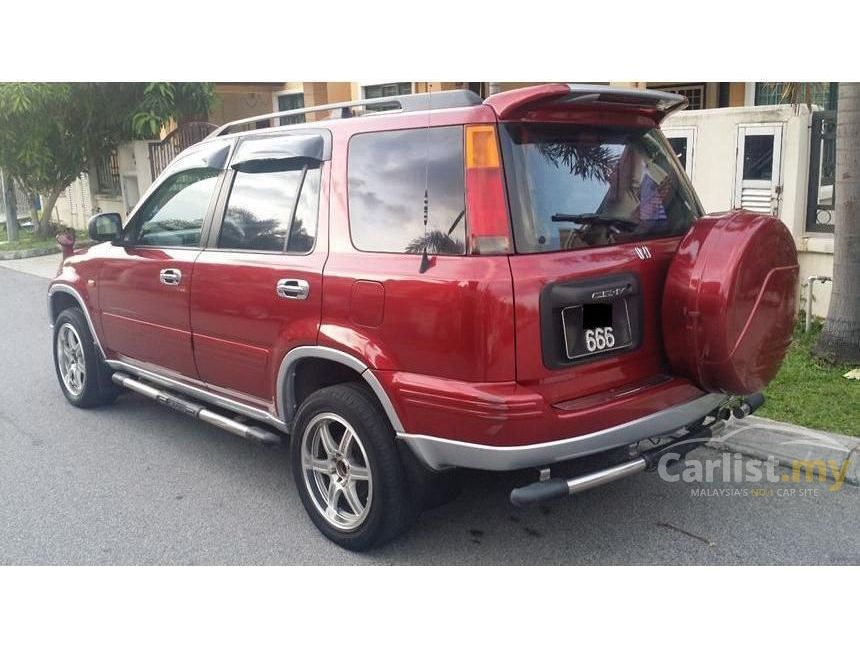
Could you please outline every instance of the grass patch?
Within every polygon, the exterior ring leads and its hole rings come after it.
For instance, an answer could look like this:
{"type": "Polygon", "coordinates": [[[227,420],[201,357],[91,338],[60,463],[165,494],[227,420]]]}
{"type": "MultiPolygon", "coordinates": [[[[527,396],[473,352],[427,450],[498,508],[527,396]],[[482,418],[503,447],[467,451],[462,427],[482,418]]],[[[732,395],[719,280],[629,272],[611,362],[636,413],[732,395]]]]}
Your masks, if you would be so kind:
{"type": "MultiPolygon", "coordinates": [[[[0,227],[0,251],[9,251],[31,249],[58,248],[58,244],[55,238],[55,233],[49,233],[46,238],[37,238],[31,231],[20,229],[18,232],[18,240],[14,242],[7,242],[5,226],[0,227]]],[[[87,231],[76,231],[76,237],[77,241],[83,241],[89,238],[87,231]]]]}
{"type": "Polygon", "coordinates": [[[765,390],[766,404],[755,413],[764,417],[817,429],[832,431],[860,437],[860,381],[848,380],[842,376],[853,367],[845,364],[836,364],[813,357],[809,352],[821,332],[821,323],[815,320],[809,333],[804,333],[802,326],[798,323],[790,349],[778,374],[765,390]]]}

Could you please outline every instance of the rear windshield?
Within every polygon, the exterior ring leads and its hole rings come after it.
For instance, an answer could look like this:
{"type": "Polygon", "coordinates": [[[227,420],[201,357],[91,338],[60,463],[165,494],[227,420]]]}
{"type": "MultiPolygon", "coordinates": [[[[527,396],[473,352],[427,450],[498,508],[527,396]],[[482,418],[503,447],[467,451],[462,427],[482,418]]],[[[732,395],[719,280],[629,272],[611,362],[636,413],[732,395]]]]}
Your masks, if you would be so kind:
{"type": "Polygon", "coordinates": [[[517,253],[538,253],[601,246],[684,234],[701,213],[699,205],[660,130],[561,125],[507,124],[500,130],[517,253]]]}

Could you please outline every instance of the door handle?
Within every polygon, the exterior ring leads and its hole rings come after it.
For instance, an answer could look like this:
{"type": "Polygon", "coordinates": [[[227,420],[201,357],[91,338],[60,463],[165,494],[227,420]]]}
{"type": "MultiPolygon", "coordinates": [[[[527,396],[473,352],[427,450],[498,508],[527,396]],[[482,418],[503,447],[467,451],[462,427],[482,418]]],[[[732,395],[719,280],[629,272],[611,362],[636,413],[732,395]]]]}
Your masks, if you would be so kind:
{"type": "Polygon", "coordinates": [[[181,282],[182,274],[179,269],[169,268],[160,271],[159,278],[161,283],[165,285],[172,286],[178,285],[181,282]]]}
{"type": "Polygon", "coordinates": [[[307,299],[309,294],[309,282],[299,279],[282,279],[277,282],[276,288],[276,292],[279,297],[284,298],[302,300],[307,299]]]}

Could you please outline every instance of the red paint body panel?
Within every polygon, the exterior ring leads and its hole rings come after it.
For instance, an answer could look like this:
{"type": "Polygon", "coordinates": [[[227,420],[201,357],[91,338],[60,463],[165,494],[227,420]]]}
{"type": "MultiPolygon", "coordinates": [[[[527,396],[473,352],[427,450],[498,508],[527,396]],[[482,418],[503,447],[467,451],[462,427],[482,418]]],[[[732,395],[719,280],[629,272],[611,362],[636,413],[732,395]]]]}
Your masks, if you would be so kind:
{"type": "MultiPolygon", "coordinates": [[[[419,272],[421,258],[417,255],[358,252],[351,243],[347,205],[347,154],[349,138],[359,132],[393,129],[392,119],[357,119],[333,130],[331,209],[331,252],[325,268],[323,304],[320,343],[356,356],[374,369],[403,371],[466,381],[511,381],[515,379],[514,354],[513,296],[507,257],[435,257],[429,269],[423,274],[419,272]],[[353,286],[360,280],[380,282],[384,288],[384,317],[380,326],[356,325],[352,319],[353,301],[353,286]]],[[[494,113],[486,105],[472,108],[440,111],[419,116],[406,114],[396,117],[396,127],[436,126],[494,121],[494,113]]]]}
{"type": "Polygon", "coordinates": [[[160,366],[170,371],[192,378],[197,378],[192,346],[189,313],[189,299],[194,261],[200,251],[196,249],[130,248],[108,245],[104,250],[104,259],[99,275],[99,298],[104,344],[119,357],[126,357],[160,366]],[[159,278],[160,271],[168,268],[179,269],[182,273],[180,284],[171,286],[162,284],[159,278]]]}
{"type": "Polygon", "coordinates": [[[231,389],[268,402],[272,402],[280,362],[286,352],[298,345],[316,345],[322,297],[322,268],[325,258],[323,251],[306,256],[222,251],[211,249],[201,254],[195,267],[194,291],[191,302],[191,322],[195,339],[195,352],[200,378],[215,388],[231,389]],[[305,300],[292,300],[279,297],[276,292],[276,283],[283,278],[302,279],[310,283],[309,297],[305,300]]]}
{"type": "Polygon", "coordinates": [[[380,282],[364,280],[357,280],[353,284],[350,302],[350,320],[357,325],[367,327],[379,327],[384,321],[385,294],[384,285],[380,282]]]}
{"type": "Polygon", "coordinates": [[[195,357],[200,376],[212,389],[242,395],[247,402],[274,409],[277,377],[283,357],[294,347],[317,344],[323,291],[322,274],[328,251],[328,207],[329,165],[325,163],[322,169],[316,243],[311,253],[303,255],[207,249],[201,253],[195,264],[194,287],[190,304],[191,327],[194,335],[195,357]],[[306,280],[309,285],[308,297],[302,301],[277,296],[276,285],[280,279],[306,280]]]}
{"type": "Polygon", "coordinates": [[[653,257],[647,260],[640,260],[631,244],[537,254],[511,256],[510,260],[515,289],[517,354],[517,380],[541,393],[551,403],[581,397],[667,372],[667,364],[662,348],[661,328],[659,324],[663,285],[668,267],[679,241],[676,237],[637,243],[647,245],[653,257]],[[641,342],[638,348],[630,352],[551,370],[544,364],[541,352],[541,323],[539,305],[541,292],[548,283],[602,276],[629,271],[639,276],[644,312],[641,342]]]}
{"type": "Polygon", "coordinates": [[[509,119],[521,112],[526,106],[538,104],[565,96],[569,93],[568,85],[561,83],[553,83],[521,88],[488,97],[484,103],[492,107],[500,119],[509,119]]]}
{"type": "Polygon", "coordinates": [[[759,391],[775,376],[791,341],[799,267],[794,242],[789,231],[778,219],[736,210],[723,216],[701,219],[683,240],[669,272],[663,303],[663,323],[666,336],[666,348],[675,372],[693,379],[708,391],[747,394],[759,391]]]}
{"type": "Polygon", "coordinates": [[[325,270],[325,284],[320,343],[350,353],[364,360],[371,368],[427,374],[464,381],[501,381],[514,379],[514,354],[513,298],[507,257],[438,257],[434,266],[424,274],[419,274],[420,256],[357,252],[330,257],[325,270]],[[352,319],[352,294],[356,280],[378,281],[384,285],[384,319],[380,326],[356,325],[352,319]]]}
{"type": "Polygon", "coordinates": [[[562,83],[552,83],[526,87],[490,96],[484,101],[484,105],[490,106],[501,121],[519,120],[548,122],[587,123],[591,125],[634,124],[644,127],[653,127],[659,124],[666,115],[665,108],[658,105],[626,100],[614,101],[611,97],[601,96],[601,90],[608,89],[591,86],[588,90],[578,88],[576,100],[563,100],[571,94],[571,87],[562,83]],[[610,99],[595,102],[587,98],[590,96],[599,99],[610,99]]]}
{"type": "Polygon", "coordinates": [[[101,244],[84,249],[61,261],[58,270],[57,276],[52,280],[51,285],[60,284],[71,287],[79,294],[90,313],[91,319],[98,337],[103,338],[104,334],[100,314],[99,293],[97,283],[104,255],[110,244],[101,244]]]}
{"type": "Polygon", "coordinates": [[[606,399],[582,407],[553,405],[535,388],[515,382],[491,383],[466,382],[399,372],[373,371],[390,395],[404,426],[412,433],[493,446],[514,446],[553,441],[587,434],[637,419],[702,396],[703,392],[682,378],[675,378],[618,391],[606,399]]]}

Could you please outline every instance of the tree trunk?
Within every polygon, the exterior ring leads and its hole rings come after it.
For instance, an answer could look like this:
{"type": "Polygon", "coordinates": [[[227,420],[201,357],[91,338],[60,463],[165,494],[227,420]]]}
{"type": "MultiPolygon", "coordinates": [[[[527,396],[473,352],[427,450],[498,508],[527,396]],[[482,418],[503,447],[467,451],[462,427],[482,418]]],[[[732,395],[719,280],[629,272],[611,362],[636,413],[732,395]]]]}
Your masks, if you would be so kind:
{"type": "Polygon", "coordinates": [[[16,242],[18,238],[17,206],[16,197],[13,180],[0,170],[0,190],[2,190],[2,194],[0,198],[4,205],[6,224],[7,242],[16,242]]]}
{"type": "Polygon", "coordinates": [[[827,317],[820,337],[813,351],[817,355],[830,357],[840,362],[860,363],[860,286],[860,83],[840,83],[838,92],[836,146],[835,214],[833,286],[827,317]]]}
{"type": "Polygon", "coordinates": [[[48,235],[49,229],[49,225],[52,211],[60,195],[65,187],[56,187],[51,190],[43,204],[43,208],[41,217],[34,213],[33,219],[34,221],[34,232],[39,238],[44,238],[48,235]]]}

